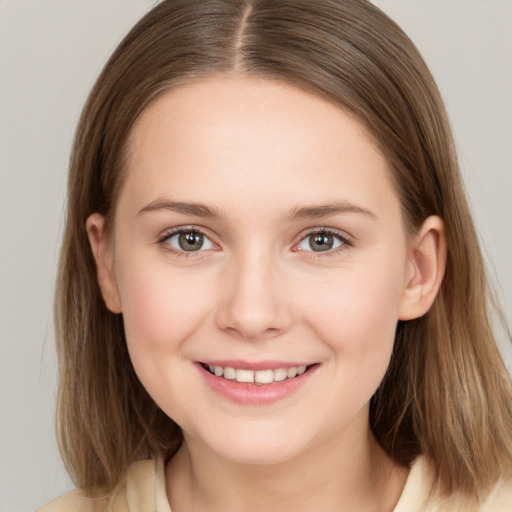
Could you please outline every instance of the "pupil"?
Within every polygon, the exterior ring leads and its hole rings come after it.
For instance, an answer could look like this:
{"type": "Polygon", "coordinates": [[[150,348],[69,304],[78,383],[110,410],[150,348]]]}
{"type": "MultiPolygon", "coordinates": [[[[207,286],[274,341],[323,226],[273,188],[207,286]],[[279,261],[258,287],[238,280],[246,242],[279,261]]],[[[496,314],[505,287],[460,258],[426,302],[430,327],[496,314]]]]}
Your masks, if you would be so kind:
{"type": "Polygon", "coordinates": [[[187,251],[196,251],[202,248],[203,242],[203,236],[199,233],[193,232],[184,233],[180,234],[179,239],[179,244],[181,249],[187,251]]]}
{"type": "Polygon", "coordinates": [[[333,246],[333,238],[331,235],[324,233],[319,233],[314,235],[310,241],[310,245],[312,250],[317,251],[325,251],[330,250],[333,246]]]}

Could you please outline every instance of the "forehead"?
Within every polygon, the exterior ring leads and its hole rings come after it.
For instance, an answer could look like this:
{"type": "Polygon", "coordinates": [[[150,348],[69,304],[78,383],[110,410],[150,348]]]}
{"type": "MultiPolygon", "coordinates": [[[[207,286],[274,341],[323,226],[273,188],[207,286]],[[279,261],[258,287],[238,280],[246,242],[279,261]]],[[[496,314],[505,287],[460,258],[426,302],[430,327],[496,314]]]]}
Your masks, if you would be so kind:
{"type": "MultiPolygon", "coordinates": [[[[128,145],[125,188],[131,202],[141,203],[165,194],[178,195],[180,199],[227,203],[230,195],[248,203],[259,199],[262,204],[284,203],[311,202],[327,195],[324,199],[338,200],[352,188],[351,194],[363,196],[376,187],[386,187],[392,192],[386,161],[376,147],[364,127],[354,117],[326,100],[284,83],[254,77],[220,76],[171,89],[160,96],[143,112],[132,129],[128,145]],[[283,197],[283,188],[289,193],[283,197]]],[[[379,200],[378,192],[373,199],[379,200]]]]}

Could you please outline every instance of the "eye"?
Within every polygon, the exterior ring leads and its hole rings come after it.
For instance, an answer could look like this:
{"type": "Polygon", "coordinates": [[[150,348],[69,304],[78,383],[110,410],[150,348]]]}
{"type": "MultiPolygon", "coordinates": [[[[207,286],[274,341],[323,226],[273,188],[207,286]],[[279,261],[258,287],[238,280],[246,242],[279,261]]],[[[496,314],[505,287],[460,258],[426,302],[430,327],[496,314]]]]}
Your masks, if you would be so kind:
{"type": "Polygon", "coordinates": [[[334,250],[346,244],[350,245],[349,241],[343,237],[328,230],[322,230],[308,235],[301,240],[297,247],[300,250],[318,252],[325,252],[334,250]]]}
{"type": "Polygon", "coordinates": [[[215,248],[214,245],[210,239],[200,231],[192,229],[186,229],[184,230],[177,231],[165,237],[162,241],[164,242],[175,250],[181,252],[193,252],[215,248]]]}

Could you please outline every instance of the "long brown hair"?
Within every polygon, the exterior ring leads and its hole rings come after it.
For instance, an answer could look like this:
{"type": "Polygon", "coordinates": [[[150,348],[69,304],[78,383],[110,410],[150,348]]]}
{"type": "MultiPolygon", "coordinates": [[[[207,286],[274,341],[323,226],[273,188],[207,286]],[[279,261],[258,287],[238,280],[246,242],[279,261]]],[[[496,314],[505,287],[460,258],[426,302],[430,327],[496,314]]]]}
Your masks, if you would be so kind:
{"type": "Polygon", "coordinates": [[[401,201],[406,227],[411,233],[430,215],[440,215],[446,223],[449,252],[445,278],[433,307],[423,318],[398,324],[394,352],[387,375],[371,402],[370,423],[377,440],[396,461],[406,465],[421,453],[429,456],[441,485],[447,492],[460,491],[478,496],[512,468],[512,395],[509,377],[496,346],[489,320],[490,293],[479,246],[460,177],[452,137],[442,100],[432,77],[416,48],[396,24],[366,0],[167,0],[160,3],[135,26],[116,49],[93,88],[78,125],[69,173],[67,221],[62,251],[55,309],[60,370],[58,417],[60,447],[68,469],[77,486],[84,488],[112,488],[132,461],[148,454],[170,457],[181,443],[181,431],[155,404],[135,376],[126,348],[122,317],[106,309],[97,284],[95,266],[85,230],[86,218],[99,211],[110,223],[122,181],[127,138],[138,115],[164,90],[212,75],[234,71],[289,83],[322,97],[353,113],[367,128],[388,161],[401,201]]]}

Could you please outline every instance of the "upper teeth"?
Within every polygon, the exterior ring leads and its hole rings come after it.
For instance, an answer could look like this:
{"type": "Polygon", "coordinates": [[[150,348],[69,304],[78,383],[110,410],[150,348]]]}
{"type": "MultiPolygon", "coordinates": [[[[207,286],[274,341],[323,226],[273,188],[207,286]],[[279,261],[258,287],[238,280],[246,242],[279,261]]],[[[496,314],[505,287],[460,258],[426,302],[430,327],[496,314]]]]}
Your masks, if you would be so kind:
{"type": "Polygon", "coordinates": [[[238,369],[231,367],[223,367],[215,365],[208,365],[210,372],[215,375],[230,380],[235,380],[242,383],[246,383],[269,384],[269,383],[282,381],[304,373],[307,367],[303,366],[284,368],[262,370],[254,371],[252,370],[238,369]]]}

